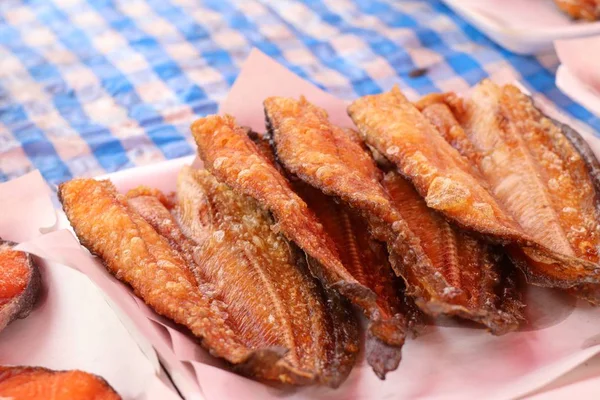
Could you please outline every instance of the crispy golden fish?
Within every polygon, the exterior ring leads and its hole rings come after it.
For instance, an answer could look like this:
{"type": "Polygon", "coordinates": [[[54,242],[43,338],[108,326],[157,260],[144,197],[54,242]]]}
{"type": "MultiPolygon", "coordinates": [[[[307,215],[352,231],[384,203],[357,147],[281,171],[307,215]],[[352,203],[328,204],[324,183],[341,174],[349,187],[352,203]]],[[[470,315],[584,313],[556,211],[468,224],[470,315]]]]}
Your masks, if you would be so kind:
{"type": "Polygon", "coordinates": [[[425,312],[434,315],[444,314],[461,316],[485,324],[497,335],[517,328],[520,317],[519,303],[511,297],[497,299],[497,293],[504,291],[506,280],[501,279],[500,256],[492,251],[490,247],[453,229],[444,219],[428,209],[424,202],[411,186],[399,176],[392,173],[381,183],[382,176],[373,159],[355,138],[329,122],[326,112],[302,99],[298,101],[288,98],[270,98],[265,101],[267,120],[271,130],[278,158],[291,173],[331,196],[340,199],[367,220],[371,231],[375,238],[388,244],[393,267],[407,282],[408,292],[425,312]],[[409,252],[414,255],[397,262],[400,257],[409,252]],[[501,309],[506,304],[506,310],[501,309]]]}
{"type": "MultiPolygon", "coordinates": [[[[600,164],[587,144],[572,128],[546,117],[534,107],[530,99],[513,86],[500,87],[487,80],[477,87],[471,100],[465,101],[452,94],[430,96],[422,100],[420,105],[424,114],[438,129],[448,141],[476,166],[499,201],[515,218],[523,229],[538,241],[559,252],[598,265],[599,228],[598,223],[600,205],[598,196],[600,164]],[[503,122],[497,123],[485,119],[486,112],[494,112],[503,122]],[[507,166],[500,166],[497,160],[503,157],[510,157],[507,166]],[[510,194],[510,190],[523,194],[519,196],[510,194]]],[[[509,249],[515,260],[520,261],[525,270],[544,270],[554,266],[533,259],[525,252],[509,249]]],[[[600,292],[596,284],[581,284],[574,287],[571,292],[596,304],[600,302],[600,292]]]]}
{"type": "Polygon", "coordinates": [[[576,181],[586,186],[586,172],[580,157],[557,127],[533,108],[526,97],[513,87],[501,90],[488,81],[477,86],[471,102],[463,105],[465,129],[439,115],[433,123],[405,98],[397,87],[384,94],[363,97],[350,105],[348,111],[366,141],[386,155],[413,184],[428,206],[439,211],[462,227],[483,234],[495,242],[510,245],[509,250],[516,260],[527,258],[525,272],[530,282],[545,286],[568,287],[588,283],[598,283],[600,275],[595,248],[597,239],[595,218],[585,204],[591,200],[589,186],[576,196],[561,196],[562,190],[550,179],[561,177],[569,187],[576,181]],[[579,220],[585,225],[577,225],[577,217],[569,213],[567,203],[586,214],[579,220]]]}
{"type": "Polygon", "coordinates": [[[594,21],[600,19],[600,0],[555,0],[555,2],[560,9],[575,19],[582,19],[590,21],[594,21]]]}
{"type": "MultiPolygon", "coordinates": [[[[326,233],[333,240],[343,265],[361,284],[369,288],[377,295],[376,304],[378,308],[377,321],[370,321],[367,329],[366,350],[366,359],[378,376],[384,379],[387,372],[397,368],[401,359],[401,350],[404,343],[409,321],[402,312],[414,310],[403,302],[402,289],[389,264],[385,247],[374,239],[367,232],[367,225],[364,219],[345,206],[335,204],[332,197],[326,196],[320,191],[291,176],[293,188],[315,214],[323,226],[326,233]]],[[[250,131],[249,136],[261,152],[277,169],[286,174],[277,161],[273,149],[265,135],[250,131]]],[[[411,323],[415,323],[416,315],[410,315],[411,323]]]]}
{"type": "Polygon", "coordinates": [[[522,311],[523,307],[517,287],[515,272],[509,261],[499,249],[476,238],[451,224],[439,214],[429,208],[411,184],[395,171],[390,171],[385,174],[382,184],[414,233],[419,237],[423,248],[433,265],[444,266],[438,270],[448,283],[447,291],[453,291],[456,295],[455,304],[463,308],[456,307],[455,315],[484,324],[497,336],[517,329],[524,318],[522,311]]]}
{"type": "Polygon", "coordinates": [[[233,190],[256,199],[261,206],[272,213],[276,221],[273,228],[279,231],[305,251],[309,259],[312,273],[316,276],[329,288],[333,288],[362,308],[369,314],[376,311],[375,303],[376,297],[372,291],[358,282],[344,267],[332,239],[325,232],[322,225],[306,204],[293,190],[287,180],[253,142],[247,135],[247,131],[236,125],[233,117],[214,115],[197,120],[192,126],[192,132],[198,147],[198,152],[206,167],[217,179],[230,186],[233,190]]]}
{"type": "Polygon", "coordinates": [[[178,182],[178,203],[170,213],[164,197],[147,190],[135,190],[126,197],[118,194],[110,182],[80,179],[61,184],[59,194],[66,213],[82,244],[102,258],[108,270],[133,288],[136,294],[157,312],[188,328],[212,354],[231,362],[237,371],[256,378],[295,384],[323,383],[335,387],[343,381],[352,367],[358,347],[356,324],[347,308],[331,294],[326,295],[308,274],[296,253],[284,239],[270,231],[270,217],[256,207],[251,199],[235,195],[206,172],[195,172],[187,168],[181,172],[178,182]]]}
{"type": "Polygon", "coordinates": [[[352,210],[344,205],[335,204],[334,199],[299,180],[293,184],[297,192],[315,213],[323,225],[326,232],[333,240],[337,248],[344,266],[360,283],[369,288],[377,294],[378,319],[368,323],[365,349],[367,361],[379,378],[384,379],[387,372],[397,369],[401,358],[401,352],[410,320],[405,316],[406,306],[403,300],[403,287],[389,265],[387,250],[383,244],[373,239],[369,233],[366,221],[352,210]]]}

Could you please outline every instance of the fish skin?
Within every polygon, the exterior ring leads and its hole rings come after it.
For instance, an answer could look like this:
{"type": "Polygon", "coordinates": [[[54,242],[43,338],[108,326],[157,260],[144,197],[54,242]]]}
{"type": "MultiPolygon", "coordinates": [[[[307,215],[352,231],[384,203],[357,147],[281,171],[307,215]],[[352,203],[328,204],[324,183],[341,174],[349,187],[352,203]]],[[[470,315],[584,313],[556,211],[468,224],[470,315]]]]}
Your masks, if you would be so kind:
{"type": "Polygon", "coordinates": [[[62,371],[55,371],[40,367],[6,366],[0,366],[0,397],[7,399],[20,400],[87,400],[91,399],[100,400],[121,400],[121,398],[105,380],[98,376],[78,370],[62,371]]]}
{"type": "Polygon", "coordinates": [[[238,317],[238,331],[254,335],[260,331],[257,346],[274,330],[279,334],[273,338],[275,344],[290,350],[279,364],[299,375],[308,372],[312,380],[335,387],[339,386],[347,376],[353,366],[358,348],[358,342],[356,322],[346,302],[330,291],[325,291],[309,273],[301,252],[281,235],[271,231],[273,221],[269,213],[263,210],[254,199],[235,193],[227,185],[218,182],[207,170],[194,170],[185,166],[178,176],[178,204],[174,210],[174,215],[182,229],[201,250],[193,253],[194,260],[208,281],[216,282],[215,293],[224,293],[224,299],[229,305],[228,311],[232,318],[238,317]],[[206,230],[213,232],[210,238],[197,242],[199,228],[190,222],[190,215],[200,215],[206,230]],[[214,235],[220,232],[224,233],[220,239],[214,235]],[[243,299],[236,298],[243,291],[243,299]]]}
{"type": "MultiPolygon", "coordinates": [[[[414,309],[402,301],[403,286],[395,276],[387,258],[387,251],[384,245],[374,240],[369,233],[366,222],[349,208],[335,203],[334,199],[286,172],[278,162],[268,135],[251,131],[247,134],[263,155],[284,175],[289,179],[294,190],[307,204],[321,222],[326,232],[334,242],[344,266],[359,282],[373,291],[377,296],[376,302],[379,313],[370,315],[370,320],[367,328],[365,350],[367,362],[380,379],[385,379],[387,372],[397,369],[402,357],[402,347],[405,341],[407,327],[413,328],[421,321],[414,309]],[[409,313],[408,319],[403,313],[409,313]]],[[[361,139],[349,129],[348,136],[358,143],[361,139]]]]}
{"type": "MultiPolygon", "coordinates": [[[[403,215],[410,227],[420,239],[425,252],[435,265],[443,267],[439,271],[449,284],[448,289],[456,293],[452,314],[486,325],[494,335],[500,335],[517,330],[524,319],[520,293],[516,288],[513,268],[497,246],[493,246],[454,226],[439,214],[428,208],[425,202],[410,183],[396,171],[392,170],[386,173],[382,183],[397,208],[403,211],[403,215]]],[[[440,304],[438,314],[444,313],[448,307],[438,300],[440,304]]],[[[431,314],[436,314],[435,305],[431,305],[431,314]]],[[[422,306],[417,298],[417,305],[422,306]]],[[[433,304],[437,301],[429,300],[433,304]]]]}
{"type": "Polygon", "coordinates": [[[16,243],[0,239],[0,270],[3,270],[2,278],[0,278],[0,283],[3,283],[0,292],[0,331],[4,330],[13,320],[26,318],[32,311],[38,298],[42,286],[40,273],[37,264],[30,254],[11,249],[16,245],[16,243]],[[28,273],[26,277],[15,276],[16,271],[28,273]],[[11,282],[3,282],[4,279],[11,279],[11,282]],[[18,292],[14,292],[16,288],[18,292]]]}
{"type": "MultiPolygon", "coordinates": [[[[587,142],[579,133],[570,126],[548,117],[556,126],[560,128],[563,134],[580,155],[585,164],[596,193],[596,211],[600,216],[600,163],[587,142]]],[[[592,284],[582,284],[569,289],[570,293],[589,302],[591,304],[596,306],[600,305],[600,286],[592,284]]]]}
{"type": "MultiPolygon", "coordinates": [[[[521,153],[530,156],[529,169],[535,171],[535,179],[544,192],[543,198],[531,203],[535,205],[542,204],[556,216],[554,226],[560,237],[574,226],[578,232],[582,226],[588,229],[589,235],[584,241],[584,248],[577,246],[578,242],[568,238],[568,234],[561,238],[564,253],[597,264],[598,260],[598,217],[600,213],[600,203],[598,195],[600,186],[600,164],[586,141],[572,128],[548,117],[535,107],[531,99],[512,86],[498,87],[489,82],[483,82],[476,91],[480,97],[487,95],[496,98],[499,118],[504,122],[504,130],[513,130],[512,134],[518,137],[511,142],[520,144],[521,153]],[[560,190],[551,190],[550,184],[551,180],[560,181],[560,190]],[[571,213],[565,218],[561,210],[578,209],[583,212],[571,213]],[[587,215],[587,220],[581,221],[583,215],[587,215]]],[[[430,119],[446,139],[476,166],[485,161],[483,154],[467,136],[468,125],[472,117],[468,114],[475,101],[464,101],[451,93],[428,97],[420,101],[423,114],[430,119]],[[460,140],[450,139],[449,131],[453,131],[460,140]],[[460,126],[458,120],[466,127],[460,126]]],[[[563,283],[547,276],[543,272],[563,266],[539,261],[529,256],[528,250],[511,245],[507,249],[516,264],[521,266],[530,282],[542,285],[564,287],[563,283]]],[[[600,291],[597,284],[583,283],[566,289],[571,293],[593,304],[600,304],[600,291]]],[[[546,225],[534,230],[533,236],[545,230],[546,225]]],[[[507,132],[505,141],[509,144],[511,131],[507,132]]],[[[483,99],[477,104],[486,104],[483,99]]],[[[544,243],[543,238],[535,238],[544,243]]],[[[549,246],[555,249],[559,246],[549,246]]]]}
{"type": "MultiPolygon", "coordinates": [[[[298,385],[319,383],[336,386],[343,381],[351,369],[358,346],[355,321],[350,318],[332,320],[326,308],[344,307],[333,298],[328,298],[332,304],[328,304],[320,290],[301,268],[288,264],[296,255],[290,250],[281,250],[286,258],[279,263],[265,264],[265,258],[247,243],[237,254],[225,247],[232,244],[227,238],[237,235],[231,230],[216,236],[211,224],[204,227],[209,233],[199,245],[192,237],[186,236],[175,216],[178,205],[173,205],[172,211],[163,204],[164,198],[158,193],[136,188],[126,196],[119,195],[109,181],[75,180],[61,185],[59,192],[63,206],[80,240],[91,252],[100,256],[109,271],[132,286],[136,294],[159,313],[188,328],[214,356],[220,357],[231,363],[235,371],[260,380],[269,380],[298,385]],[[286,268],[281,278],[296,277],[289,293],[303,296],[313,307],[312,313],[295,314],[314,337],[314,348],[292,347],[300,340],[310,335],[305,331],[289,331],[291,319],[281,320],[280,304],[267,303],[280,313],[271,320],[260,319],[255,303],[250,304],[245,298],[254,288],[248,285],[252,278],[261,279],[265,265],[286,268]],[[233,279],[220,273],[232,265],[239,269],[237,291],[228,290],[222,282],[233,279]],[[132,236],[141,238],[141,248],[130,245],[132,236]],[[244,314],[248,315],[246,322],[239,316],[244,314]],[[111,247],[116,243],[122,243],[123,247],[111,247]],[[346,330],[347,337],[338,331],[346,330]],[[311,315],[309,324],[307,314],[311,315]]],[[[181,175],[193,181],[195,172],[185,167],[181,175]]],[[[227,212],[230,206],[237,204],[234,198],[221,206],[220,211],[227,212]]],[[[271,282],[261,286],[265,290],[273,289],[271,282]]],[[[185,196],[203,194],[189,191],[185,196]]],[[[282,311],[299,311],[292,308],[282,311]]],[[[238,204],[246,204],[242,198],[238,204]]]]}
{"type": "Polygon", "coordinates": [[[518,318],[497,308],[495,291],[499,279],[496,272],[498,261],[487,246],[471,238],[455,232],[445,220],[428,209],[421,198],[408,183],[399,176],[382,181],[382,173],[355,134],[350,134],[329,123],[326,112],[303,99],[297,100],[289,98],[270,98],[265,101],[265,110],[277,156],[287,170],[312,186],[337,199],[367,221],[374,238],[387,244],[391,257],[392,265],[407,283],[408,290],[422,310],[435,317],[440,314],[457,315],[486,324],[494,333],[501,334],[518,328],[518,318]],[[485,271],[482,280],[486,285],[481,291],[475,285],[480,283],[475,281],[462,285],[466,280],[458,280],[451,275],[459,273],[461,262],[471,262],[470,271],[478,271],[480,261],[485,271]],[[419,228],[421,223],[425,223],[443,239],[451,238],[457,249],[448,257],[443,257],[448,248],[442,244],[430,245],[425,231],[419,228]],[[487,295],[480,300],[468,303],[466,295],[461,289],[487,295]],[[393,259],[403,256],[407,245],[416,257],[395,264],[393,259]],[[410,216],[420,217],[413,221],[405,218],[404,211],[419,210],[410,216]],[[481,255],[476,259],[471,258],[470,253],[481,255]],[[463,250],[461,246],[468,244],[471,248],[463,250]]]}
{"type": "Polygon", "coordinates": [[[368,321],[365,349],[367,362],[380,379],[385,379],[386,373],[397,369],[401,359],[401,351],[405,341],[408,321],[404,314],[403,292],[401,284],[396,277],[389,263],[386,249],[383,244],[374,240],[369,233],[366,221],[352,210],[344,205],[335,204],[334,199],[301,181],[292,182],[296,191],[315,213],[323,225],[325,230],[335,243],[345,268],[361,283],[376,293],[377,313],[367,314],[368,321]]]}
{"type": "Polygon", "coordinates": [[[417,239],[409,230],[398,211],[390,205],[389,199],[378,181],[381,177],[381,173],[366,152],[341,129],[328,123],[327,116],[325,111],[309,104],[305,99],[297,100],[285,98],[270,98],[265,100],[265,108],[278,158],[289,172],[328,195],[337,197],[361,213],[368,222],[373,236],[378,240],[388,243],[398,256],[398,262],[391,264],[396,273],[400,275],[405,265],[416,265],[419,258],[423,255],[417,239]],[[304,108],[308,108],[307,117],[302,114],[304,108]],[[294,116],[288,118],[288,112],[294,116]]]}
{"type": "MultiPolygon", "coordinates": [[[[429,206],[439,211],[463,228],[483,234],[488,240],[505,245],[516,263],[524,268],[528,281],[539,285],[566,288],[589,283],[597,283],[600,278],[600,271],[595,263],[563,253],[558,249],[551,249],[548,243],[540,243],[533,231],[525,231],[506,207],[508,205],[497,200],[494,193],[493,183],[480,167],[486,153],[462,155],[446,141],[436,126],[405,98],[397,87],[384,94],[363,97],[351,104],[348,109],[350,115],[367,141],[381,152],[393,146],[398,150],[385,156],[395,163],[404,176],[408,177],[429,206]],[[427,142],[427,147],[418,145],[427,142]]],[[[468,115],[468,104],[462,104],[462,108],[456,110],[459,115],[468,115]]],[[[455,131],[451,133],[450,143],[457,140],[455,131]]],[[[481,117],[493,118],[488,111],[481,117]]],[[[480,99],[471,103],[480,104],[484,101],[480,99]]],[[[478,145],[470,140],[474,149],[478,145]]],[[[469,134],[465,128],[467,139],[469,134]]]]}
{"type": "MultiPolygon", "coordinates": [[[[110,181],[97,181],[90,179],[75,179],[59,185],[59,198],[75,232],[83,246],[102,259],[107,270],[120,280],[131,285],[135,294],[158,313],[188,328],[214,356],[223,358],[233,364],[242,364],[252,359],[253,354],[235,335],[222,316],[224,311],[208,294],[201,291],[195,279],[190,279],[191,275],[187,264],[179,252],[171,247],[168,241],[128,205],[126,197],[118,193],[110,181]]],[[[273,348],[268,350],[270,357],[282,358],[285,354],[285,348],[273,348]]]]}
{"type": "Polygon", "coordinates": [[[294,191],[288,181],[247,135],[247,131],[236,125],[233,117],[212,115],[198,120],[192,124],[192,133],[198,146],[198,152],[206,167],[217,179],[231,187],[234,191],[256,199],[261,206],[272,213],[277,223],[272,228],[283,234],[302,249],[307,255],[312,274],[320,280],[327,289],[334,289],[367,312],[375,309],[375,294],[369,289],[358,282],[343,266],[334,243],[324,231],[322,225],[306,204],[294,191]]]}

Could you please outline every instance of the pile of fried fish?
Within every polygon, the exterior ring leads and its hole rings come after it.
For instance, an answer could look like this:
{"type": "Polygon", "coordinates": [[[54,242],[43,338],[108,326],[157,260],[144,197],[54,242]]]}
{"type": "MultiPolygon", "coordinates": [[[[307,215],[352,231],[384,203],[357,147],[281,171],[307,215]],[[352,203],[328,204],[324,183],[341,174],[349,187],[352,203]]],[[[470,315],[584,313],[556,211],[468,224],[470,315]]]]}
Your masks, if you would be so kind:
{"type": "Polygon", "coordinates": [[[188,329],[211,354],[227,361],[235,371],[262,381],[275,381],[298,385],[319,384],[338,387],[350,373],[360,349],[358,324],[352,306],[358,308],[367,320],[364,349],[367,361],[380,378],[398,367],[407,332],[438,316],[451,316],[476,322],[498,336],[518,329],[524,321],[519,282],[565,290],[592,303],[600,303],[599,228],[599,164],[589,147],[574,130],[545,116],[514,85],[500,86],[486,80],[477,85],[466,99],[451,93],[429,95],[412,104],[397,87],[386,93],[361,97],[347,108],[357,130],[332,125],[325,111],[303,99],[272,97],[264,101],[267,130],[263,135],[238,126],[232,116],[209,116],[195,121],[192,131],[204,169],[183,168],[178,175],[176,194],[166,194],[143,186],[121,195],[109,180],[75,179],[59,186],[62,205],[81,243],[103,260],[105,267],[156,311],[188,329]]]}

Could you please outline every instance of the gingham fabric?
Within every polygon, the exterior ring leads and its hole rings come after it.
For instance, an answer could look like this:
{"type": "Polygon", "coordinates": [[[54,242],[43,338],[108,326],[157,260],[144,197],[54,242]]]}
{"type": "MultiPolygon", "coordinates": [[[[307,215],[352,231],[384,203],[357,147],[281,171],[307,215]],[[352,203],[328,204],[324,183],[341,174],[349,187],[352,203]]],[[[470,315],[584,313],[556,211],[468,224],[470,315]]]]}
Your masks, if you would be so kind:
{"type": "Polygon", "coordinates": [[[554,83],[554,75],[558,62],[554,56],[526,57],[514,55],[500,48],[438,1],[330,0],[292,1],[272,0],[150,0],[146,1],[58,0],[21,1],[0,0],[0,181],[11,179],[37,168],[50,183],[57,183],[78,176],[91,176],[192,154],[193,147],[188,125],[196,117],[216,112],[218,103],[226,94],[251,48],[256,47],[308,80],[345,99],[386,90],[396,83],[414,96],[436,91],[465,89],[499,69],[510,67],[532,89],[546,96],[565,112],[599,129],[600,121],[559,92],[554,83]]]}

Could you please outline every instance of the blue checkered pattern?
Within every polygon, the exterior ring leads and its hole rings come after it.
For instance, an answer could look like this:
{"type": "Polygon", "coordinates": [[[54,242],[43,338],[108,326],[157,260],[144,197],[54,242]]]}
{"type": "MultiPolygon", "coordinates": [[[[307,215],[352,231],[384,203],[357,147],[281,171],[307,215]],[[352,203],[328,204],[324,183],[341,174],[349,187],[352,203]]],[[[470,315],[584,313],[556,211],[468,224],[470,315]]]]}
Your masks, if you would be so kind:
{"type": "Polygon", "coordinates": [[[350,0],[273,1],[263,0],[156,0],[138,1],[80,0],[52,0],[25,1],[3,0],[0,4],[0,181],[11,179],[37,168],[49,182],[57,183],[76,176],[90,176],[191,154],[193,147],[188,128],[193,118],[213,113],[235,79],[241,64],[253,46],[258,48],[296,73],[338,96],[347,99],[388,89],[397,82],[413,97],[434,91],[463,90],[500,69],[510,69],[535,91],[547,97],[566,113],[600,131],[600,121],[583,108],[562,95],[554,85],[554,75],[558,62],[554,56],[526,57],[515,55],[500,48],[438,1],[350,0]],[[427,70],[423,76],[411,72],[423,68],[427,70]]]}

